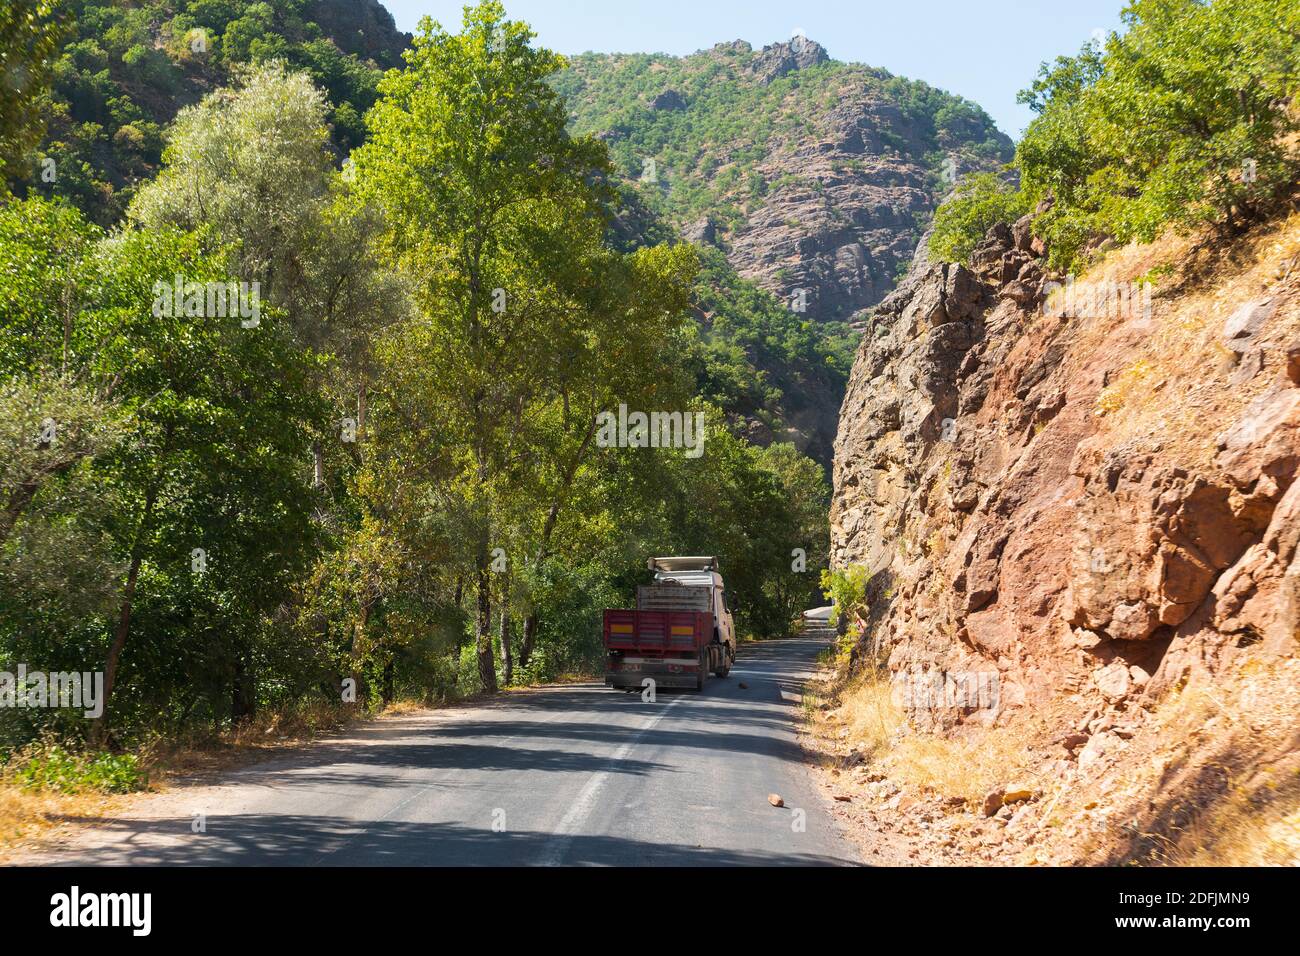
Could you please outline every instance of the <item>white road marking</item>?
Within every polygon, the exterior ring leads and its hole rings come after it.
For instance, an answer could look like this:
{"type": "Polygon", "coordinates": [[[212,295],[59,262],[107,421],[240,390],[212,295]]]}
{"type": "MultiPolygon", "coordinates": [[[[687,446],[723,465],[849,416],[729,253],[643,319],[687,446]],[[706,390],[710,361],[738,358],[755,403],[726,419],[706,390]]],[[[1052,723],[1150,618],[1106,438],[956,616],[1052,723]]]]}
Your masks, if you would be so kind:
{"type": "Polygon", "coordinates": [[[628,740],[615,751],[606,762],[605,768],[594,773],[579,793],[571,807],[557,826],[537,863],[543,866],[559,866],[574,837],[594,807],[598,797],[613,772],[613,766],[626,758],[636,744],[667,715],[668,711],[689,697],[676,697],[644,724],[632,739],[628,740]]]}

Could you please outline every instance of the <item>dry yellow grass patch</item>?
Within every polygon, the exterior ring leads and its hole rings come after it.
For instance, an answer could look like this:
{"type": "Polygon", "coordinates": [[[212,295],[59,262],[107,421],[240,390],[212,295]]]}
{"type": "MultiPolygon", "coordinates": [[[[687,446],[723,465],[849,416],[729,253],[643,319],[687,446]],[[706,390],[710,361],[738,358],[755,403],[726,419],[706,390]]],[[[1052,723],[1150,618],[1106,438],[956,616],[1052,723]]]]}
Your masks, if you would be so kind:
{"type": "Polygon", "coordinates": [[[421,712],[430,709],[425,703],[417,700],[398,700],[385,707],[380,714],[381,717],[394,716],[402,716],[421,712]]]}
{"type": "Polygon", "coordinates": [[[35,840],[47,835],[71,819],[92,819],[103,815],[119,805],[122,798],[88,793],[69,795],[40,791],[30,791],[8,781],[0,781],[0,848],[35,840]]]}
{"type": "Polygon", "coordinates": [[[1300,801],[1292,801],[1288,808],[1270,807],[1261,811],[1244,798],[1235,796],[1209,816],[1194,823],[1172,852],[1170,861],[1175,865],[1190,866],[1300,866],[1300,801]]]}
{"type": "Polygon", "coordinates": [[[976,805],[994,788],[1033,778],[1030,769],[1032,761],[1027,745],[1035,734],[1024,729],[966,727],[959,736],[940,736],[912,727],[886,674],[880,671],[853,678],[838,694],[839,706],[824,715],[827,730],[843,745],[862,751],[873,767],[901,786],[949,797],[960,797],[976,805]]]}
{"type": "MultiPolygon", "coordinates": [[[[1268,384],[1266,375],[1244,386],[1228,386],[1232,357],[1221,341],[1224,322],[1242,303],[1279,292],[1279,284],[1289,277],[1292,285],[1300,271],[1300,215],[1294,215],[1231,246],[1231,253],[1215,260],[1198,259],[1193,238],[1170,234],[1153,243],[1119,248],[1079,279],[1083,282],[1143,282],[1156,273],[1153,324],[1134,364],[1122,372],[1098,398],[1096,412],[1116,441],[1156,434],[1182,449],[1184,462],[1209,464],[1217,450],[1215,439],[1220,430],[1268,384]],[[1187,429],[1188,422],[1198,422],[1200,427],[1187,429]]],[[[1107,336],[1123,318],[1093,318],[1085,336],[1098,349],[1107,348],[1107,336]]],[[[1294,313],[1285,305],[1273,323],[1295,322],[1294,313]]]]}
{"type": "Polygon", "coordinates": [[[1095,405],[1095,415],[1101,416],[1120,411],[1129,401],[1130,397],[1152,370],[1151,362],[1140,360],[1121,372],[1116,381],[1101,392],[1095,405]]]}
{"type": "Polygon", "coordinates": [[[1194,764],[1200,748],[1215,746],[1225,754],[1224,765],[1230,776],[1226,794],[1183,828],[1170,848],[1169,861],[1176,865],[1300,865],[1300,755],[1294,751],[1294,715],[1300,707],[1300,659],[1271,660],[1247,659],[1234,675],[1211,688],[1194,685],[1169,696],[1156,711],[1160,739],[1181,745],[1169,765],[1194,764]]]}

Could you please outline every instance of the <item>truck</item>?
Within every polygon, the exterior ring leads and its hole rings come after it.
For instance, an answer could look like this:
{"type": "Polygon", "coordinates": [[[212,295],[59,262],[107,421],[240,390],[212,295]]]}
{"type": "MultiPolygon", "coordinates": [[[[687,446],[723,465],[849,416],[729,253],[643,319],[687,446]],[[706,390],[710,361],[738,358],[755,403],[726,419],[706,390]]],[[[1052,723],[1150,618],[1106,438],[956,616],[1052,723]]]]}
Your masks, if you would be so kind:
{"type": "Polygon", "coordinates": [[[603,639],[606,655],[605,684],[616,689],[640,688],[647,677],[653,680],[656,687],[703,689],[709,673],[726,678],[736,657],[736,634],[717,557],[710,556],[650,557],[647,568],[653,573],[653,582],[637,587],[637,608],[604,610],[603,639]]]}

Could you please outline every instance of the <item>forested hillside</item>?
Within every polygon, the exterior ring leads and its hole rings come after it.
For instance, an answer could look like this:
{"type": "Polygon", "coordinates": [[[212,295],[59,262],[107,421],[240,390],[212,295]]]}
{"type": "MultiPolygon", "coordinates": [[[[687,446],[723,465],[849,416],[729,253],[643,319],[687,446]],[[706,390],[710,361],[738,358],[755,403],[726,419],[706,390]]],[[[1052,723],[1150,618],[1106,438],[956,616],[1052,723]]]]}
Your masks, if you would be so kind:
{"type": "Polygon", "coordinates": [[[1011,158],[1011,144],[978,106],[932,87],[867,66],[837,62],[814,40],[800,36],[756,51],[741,40],[688,56],[585,54],[556,79],[573,112],[575,129],[607,141],[620,174],[638,183],[644,199],[695,240],[723,248],[741,273],[788,302],[795,289],[806,289],[806,317],[825,323],[846,322],[887,294],[933,209],[962,172],[992,167],[1011,158]]]}
{"type": "MultiPolygon", "coordinates": [[[[761,445],[787,440],[829,469],[835,422],[856,340],[852,316],[887,293],[920,229],[959,171],[986,167],[1009,156],[1007,142],[978,107],[933,88],[866,67],[830,62],[818,44],[799,39],[755,53],[743,44],[726,44],[689,58],[585,55],[557,73],[553,82],[569,104],[575,132],[595,134],[609,145],[620,177],[630,184],[639,227],[680,232],[710,249],[697,290],[700,348],[694,359],[699,390],[721,406],[738,432],[761,445]]],[[[49,126],[42,146],[6,175],[16,188],[70,201],[101,227],[120,221],[137,187],[160,169],[166,127],[180,109],[233,82],[251,64],[276,60],[306,73],[326,93],[331,149],[339,162],[367,136],[362,116],[375,103],[381,72],[399,65],[408,41],[378,0],[160,0],[131,4],[77,0],[58,6],[66,24],[42,109],[49,126]]]]}
{"type": "Polygon", "coordinates": [[[41,110],[49,122],[46,141],[24,168],[6,170],[6,176],[38,191],[72,201],[96,223],[110,225],[122,216],[137,184],[152,177],[160,166],[166,126],[181,108],[232,82],[244,64],[275,58],[307,73],[328,94],[333,146],[342,156],[364,138],[363,114],[374,103],[382,70],[398,66],[409,38],[397,31],[388,12],[375,0],[150,0],[130,4],[89,0],[70,0],[53,5],[65,26],[60,54],[51,66],[51,87],[41,110]]]}

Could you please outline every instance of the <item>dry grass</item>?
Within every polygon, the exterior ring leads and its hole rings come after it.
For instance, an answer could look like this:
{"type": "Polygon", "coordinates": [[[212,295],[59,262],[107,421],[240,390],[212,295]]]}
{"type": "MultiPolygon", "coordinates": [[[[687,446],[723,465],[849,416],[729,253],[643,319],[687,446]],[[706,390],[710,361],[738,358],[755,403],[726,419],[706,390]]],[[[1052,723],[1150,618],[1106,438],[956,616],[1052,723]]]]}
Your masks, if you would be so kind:
{"type": "MultiPolygon", "coordinates": [[[[233,729],[217,734],[197,734],[167,739],[158,738],[142,746],[139,752],[141,763],[151,779],[163,784],[170,778],[219,771],[256,757],[311,741],[325,734],[339,731],[365,718],[353,704],[312,702],[274,711],[264,711],[233,729]]],[[[384,713],[402,713],[405,703],[391,705],[384,713]]]]}
{"type": "Polygon", "coordinates": [[[1209,687],[1196,684],[1171,695],[1156,711],[1159,739],[1180,746],[1168,763],[1175,769],[1194,769],[1206,759],[1197,751],[1213,746],[1214,760],[1230,774],[1227,789],[1176,833],[1167,857],[1172,865],[1205,866],[1300,865],[1300,754],[1295,753],[1294,716],[1300,705],[1300,659],[1267,660],[1253,659],[1245,661],[1236,673],[1209,687]]]}
{"type": "MultiPolygon", "coordinates": [[[[1096,414],[1114,442],[1158,434],[1168,445],[1167,451],[1189,464],[1210,465],[1217,450],[1216,436],[1269,382],[1266,374],[1244,386],[1228,385],[1232,359],[1220,340],[1224,322],[1239,304],[1267,294],[1275,295],[1288,275],[1292,283],[1281,287],[1291,289],[1300,270],[1300,215],[1294,215],[1264,228],[1221,251],[1219,246],[1197,245],[1196,238],[1170,234],[1146,245],[1133,244],[1116,250],[1080,279],[1089,282],[1138,282],[1157,274],[1153,331],[1143,334],[1132,364],[1120,372],[1097,398],[1096,414]],[[1193,430],[1179,426],[1192,418],[1203,424],[1193,430]]],[[[1108,337],[1127,322],[1123,319],[1095,318],[1081,331],[1088,349],[1102,355],[1115,347],[1108,337]]],[[[1274,324],[1297,321],[1285,305],[1274,324]]]]}
{"type": "Polygon", "coordinates": [[[1182,866],[1300,866],[1300,800],[1289,801],[1285,806],[1274,805],[1260,809],[1243,796],[1235,795],[1207,817],[1195,821],[1171,853],[1171,864],[1182,866]]]}
{"type": "Polygon", "coordinates": [[[511,688],[515,690],[526,690],[541,687],[560,685],[572,685],[604,680],[603,672],[594,671],[579,671],[562,673],[548,680],[544,683],[533,684],[511,688]]]}
{"type": "Polygon", "coordinates": [[[0,849],[37,840],[47,836],[72,819],[94,819],[113,811],[124,798],[90,793],[71,795],[27,790],[9,781],[0,781],[0,849]]]}
{"type": "Polygon", "coordinates": [[[386,706],[381,712],[379,717],[403,716],[421,712],[430,709],[428,704],[419,700],[398,700],[386,706]]]}
{"type": "Polygon", "coordinates": [[[1300,706],[1300,660],[1249,658],[1230,672],[1201,676],[1168,693],[1153,710],[1149,720],[1116,763],[1102,777],[1085,780],[1063,793],[1050,824],[1063,824],[1061,831],[1036,845],[1051,844],[1056,863],[1133,864],[1183,866],[1300,865],[1300,753],[1296,752],[1295,713],[1300,706]]]}
{"type": "Polygon", "coordinates": [[[1033,737],[1022,729],[969,727],[958,736],[941,736],[912,727],[884,671],[872,670],[853,679],[833,694],[839,705],[823,714],[824,730],[843,747],[855,750],[867,760],[871,767],[903,787],[946,797],[958,797],[976,805],[995,787],[1015,783],[1029,776],[1032,762],[1026,742],[1033,737]]]}

